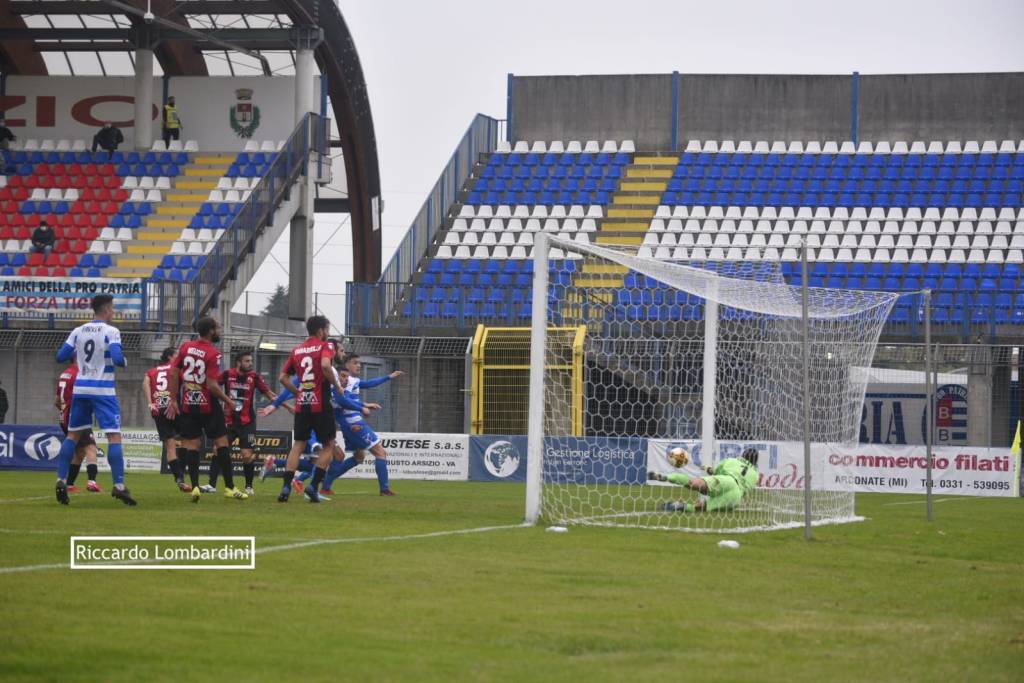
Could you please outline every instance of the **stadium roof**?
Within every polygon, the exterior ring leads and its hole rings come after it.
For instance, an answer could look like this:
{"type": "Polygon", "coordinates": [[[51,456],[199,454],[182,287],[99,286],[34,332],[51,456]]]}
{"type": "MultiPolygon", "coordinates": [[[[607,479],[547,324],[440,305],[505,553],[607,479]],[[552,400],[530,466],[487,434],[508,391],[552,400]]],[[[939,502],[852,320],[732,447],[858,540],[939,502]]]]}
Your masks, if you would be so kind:
{"type": "Polygon", "coordinates": [[[126,76],[134,74],[134,49],[148,44],[154,51],[154,75],[187,76],[234,76],[295,75],[294,47],[304,41],[313,41],[317,65],[328,80],[328,92],[339,139],[334,144],[343,150],[350,199],[318,203],[320,211],[350,211],[353,225],[354,277],[357,281],[373,281],[379,276],[381,264],[380,231],[372,231],[371,198],[380,196],[380,179],[375,137],[366,86],[354,42],[335,2],[331,0],[45,0],[0,0],[0,71],[8,75],[63,75],[126,76]],[[141,14],[149,9],[155,18],[147,22],[141,14]]]}

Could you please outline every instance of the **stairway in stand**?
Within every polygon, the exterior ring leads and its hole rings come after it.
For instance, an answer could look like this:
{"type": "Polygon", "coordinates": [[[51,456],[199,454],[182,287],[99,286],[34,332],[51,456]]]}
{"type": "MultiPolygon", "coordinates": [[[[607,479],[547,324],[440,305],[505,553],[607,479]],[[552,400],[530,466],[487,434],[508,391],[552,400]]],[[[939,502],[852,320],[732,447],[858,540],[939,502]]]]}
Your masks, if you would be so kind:
{"type": "MultiPolygon", "coordinates": [[[[679,158],[675,153],[637,155],[624,170],[623,176],[604,217],[600,222],[594,241],[597,245],[639,247],[642,243],[679,158]]],[[[585,263],[573,280],[574,290],[570,290],[563,305],[563,314],[573,320],[586,313],[585,300],[589,299],[600,310],[614,303],[615,290],[623,286],[627,268],[614,264],[585,263]],[[584,288],[596,288],[598,291],[583,291],[584,288]]],[[[589,330],[597,333],[601,320],[586,320],[589,330]]]]}
{"type": "Polygon", "coordinates": [[[126,247],[126,253],[118,258],[108,273],[111,277],[149,278],[164,256],[170,252],[171,245],[180,238],[183,229],[187,228],[221,178],[226,174],[236,155],[232,153],[220,154],[199,154],[192,155],[189,165],[181,167],[181,175],[171,180],[172,189],[163,191],[163,200],[147,218],[145,225],[137,231],[135,240],[126,247]]]}

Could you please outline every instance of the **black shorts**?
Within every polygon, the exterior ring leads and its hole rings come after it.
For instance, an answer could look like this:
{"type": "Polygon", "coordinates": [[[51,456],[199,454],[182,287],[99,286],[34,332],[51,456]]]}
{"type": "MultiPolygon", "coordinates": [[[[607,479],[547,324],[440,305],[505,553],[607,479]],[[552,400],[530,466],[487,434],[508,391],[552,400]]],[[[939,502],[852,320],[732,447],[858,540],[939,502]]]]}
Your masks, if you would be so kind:
{"type": "Polygon", "coordinates": [[[172,438],[178,435],[178,429],[176,421],[168,419],[165,415],[161,414],[153,417],[154,421],[156,425],[160,441],[162,442],[172,438]]]}
{"type": "Polygon", "coordinates": [[[227,431],[225,420],[219,401],[214,401],[210,413],[188,412],[182,413],[177,420],[178,431],[181,438],[188,440],[201,438],[204,434],[211,441],[226,435],[227,431]]]}
{"type": "Polygon", "coordinates": [[[335,439],[337,428],[332,411],[322,411],[320,412],[296,412],[294,416],[294,439],[298,441],[309,441],[311,434],[315,433],[317,440],[323,445],[335,439]]]}
{"type": "MultiPolygon", "coordinates": [[[[94,434],[92,429],[88,429],[82,434],[77,443],[76,449],[94,445],[96,445],[94,434]]],[[[66,425],[62,423],[61,428],[65,436],[67,436],[68,432],[66,425]]]]}
{"type": "Polygon", "coordinates": [[[235,423],[227,426],[227,434],[229,445],[237,441],[238,448],[244,450],[253,448],[251,438],[255,432],[255,424],[252,423],[246,424],[235,423]]]}

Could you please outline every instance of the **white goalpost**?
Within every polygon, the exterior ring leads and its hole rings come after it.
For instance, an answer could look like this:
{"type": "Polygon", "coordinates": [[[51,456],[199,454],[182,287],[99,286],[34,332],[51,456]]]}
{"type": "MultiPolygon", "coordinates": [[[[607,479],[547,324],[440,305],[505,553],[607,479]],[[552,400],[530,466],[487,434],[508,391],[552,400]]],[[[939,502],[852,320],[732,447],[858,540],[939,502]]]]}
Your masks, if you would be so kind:
{"type": "Polygon", "coordinates": [[[779,263],[764,261],[679,264],[636,255],[637,249],[569,242],[539,233],[535,242],[531,350],[526,519],[530,523],[620,526],[710,532],[742,532],[855,520],[853,493],[832,490],[820,475],[822,455],[829,448],[858,441],[867,377],[879,336],[898,294],[806,287],[786,284],[779,263]],[[750,447],[758,451],[759,483],[736,503],[658,480],[673,473],[699,477],[750,447]],[[690,463],[677,469],[666,455],[679,446],[690,454],[690,463]],[[576,358],[574,374],[567,374],[568,357],[576,358]]]}

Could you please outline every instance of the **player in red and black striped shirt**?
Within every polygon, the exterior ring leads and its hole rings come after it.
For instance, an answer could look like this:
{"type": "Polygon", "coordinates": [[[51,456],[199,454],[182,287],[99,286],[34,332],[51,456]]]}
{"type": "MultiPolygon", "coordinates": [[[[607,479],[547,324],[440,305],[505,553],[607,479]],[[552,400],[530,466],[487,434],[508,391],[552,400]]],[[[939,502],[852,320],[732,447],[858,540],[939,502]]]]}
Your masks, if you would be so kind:
{"type": "MultiPolygon", "coordinates": [[[[198,487],[199,450],[203,435],[215,446],[215,462],[219,463],[226,484],[225,497],[245,500],[248,495],[234,487],[230,450],[226,436],[227,431],[222,403],[230,411],[234,411],[234,402],[224,391],[220,383],[222,354],[215,344],[220,340],[221,324],[212,317],[202,317],[195,323],[199,339],[183,343],[171,364],[180,372],[171,374],[170,404],[165,414],[170,418],[178,416],[177,425],[186,454],[192,486],[192,501],[197,502],[204,487],[198,487]]],[[[209,494],[216,490],[205,486],[209,494]]]]}
{"type": "MultiPolygon", "coordinates": [[[[243,469],[246,483],[245,494],[254,495],[253,482],[255,472],[253,448],[251,438],[256,429],[256,413],[255,408],[256,394],[257,390],[272,402],[277,397],[270,389],[260,374],[254,371],[252,352],[243,350],[235,356],[235,366],[221,375],[221,381],[227,394],[231,397],[234,403],[234,410],[225,412],[228,443],[232,444],[237,441],[243,461],[243,469]]],[[[210,485],[216,488],[216,481],[219,469],[214,462],[210,470],[210,485]]]]}
{"type": "Polygon", "coordinates": [[[284,476],[284,485],[278,498],[278,502],[288,502],[292,483],[300,457],[313,433],[322,445],[312,484],[304,491],[311,502],[319,502],[318,490],[333,457],[336,428],[331,401],[331,388],[333,384],[341,395],[345,392],[332,365],[336,353],[335,346],[327,339],[330,323],[325,316],[311,316],[306,323],[309,338],[293,350],[279,377],[281,384],[295,395],[293,445],[288,459],[284,476]]]}
{"type": "Polygon", "coordinates": [[[158,436],[165,449],[168,465],[179,489],[183,492],[191,492],[192,487],[184,482],[184,464],[186,459],[186,450],[178,446],[176,421],[167,417],[167,409],[170,403],[171,394],[170,390],[172,374],[177,374],[178,370],[171,364],[176,352],[175,347],[167,347],[163,351],[158,364],[146,372],[143,381],[143,393],[151,410],[151,415],[157,428],[158,436]]]}
{"type": "MultiPolygon", "coordinates": [[[[91,492],[103,492],[96,480],[98,470],[97,463],[97,448],[92,429],[87,429],[77,443],[74,455],[66,482],[69,493],[76,493],[80,490],[74,485],[83,461],[87,461],[87,490],[91,492]]],[[[78,364],[73,360],[59,377],[54,404],[60,414],[60,425],[63,432],[67,436],[70,409],[74,385],[78,375],[78,364]]]]}

